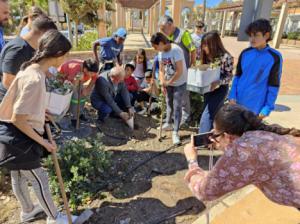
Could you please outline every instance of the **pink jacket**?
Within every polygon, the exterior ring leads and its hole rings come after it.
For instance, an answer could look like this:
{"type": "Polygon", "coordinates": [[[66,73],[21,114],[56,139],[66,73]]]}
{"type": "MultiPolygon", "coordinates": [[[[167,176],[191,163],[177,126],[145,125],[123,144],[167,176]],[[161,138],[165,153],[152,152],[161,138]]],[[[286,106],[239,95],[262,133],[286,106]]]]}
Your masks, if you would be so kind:
{"type": "Polygon", "coordinates": [[[252,183],[257,187],[271,200],[277,203],[289,206],[300,208],[300,138],[296,138],[291,136],[281,136],[273,133],[262,131],[252,131],[246,133],[227,147],[223,156],[218,160],[216,164],[210,172],[204,172],[198,165],[192,165],[187,173],[185,178],[191,190],[199,200],[213,200],[230,192],[241,188],[252,183]]]}

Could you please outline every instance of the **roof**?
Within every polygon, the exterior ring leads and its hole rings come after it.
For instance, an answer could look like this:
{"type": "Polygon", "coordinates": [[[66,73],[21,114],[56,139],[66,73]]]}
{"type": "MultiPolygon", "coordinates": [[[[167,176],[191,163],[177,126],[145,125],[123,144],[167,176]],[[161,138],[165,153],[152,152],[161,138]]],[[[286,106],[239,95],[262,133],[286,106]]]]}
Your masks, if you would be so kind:
{"type": "MultiPolygon", "coordinates": [[[[300,7],[300,1],[298,0],[287,0],[289,8],[296,8],[300,7]]],[[[286,0],[275,0],[274,5],[273,3],[274,8],[281,8],[281,7],[284,2],[286,2],[286,0]]]]}
{"type": "Polygon", "coordinates": [[[217,11],[228,10],[230,9],[233,10],[242,9],[243,5],[243,1],[238,1],[238,2],[222,3],[214,9],[217,11]]]}
{"type": "MultiPolygon", "coordinates": [[[[233,11],[242,10],[243,6],[243,1],[239,1],[235,2],[226,2],[219,4],[216,8],[212,9],[216,11],[231,10],[233,11]]],[[[275,0],[272,7],[276,9],[281,8],[282,3],[287,1],[289,5],[289,8],[295,8],[300,7],[300,0],[275,0]]]]}
{"type": "Polygon", "coordinates": [[[157,1],[160,1],[158,0],[116,0],[124,7],[129,8],[144,9],[148,9],[152,7],[157,1]]]}

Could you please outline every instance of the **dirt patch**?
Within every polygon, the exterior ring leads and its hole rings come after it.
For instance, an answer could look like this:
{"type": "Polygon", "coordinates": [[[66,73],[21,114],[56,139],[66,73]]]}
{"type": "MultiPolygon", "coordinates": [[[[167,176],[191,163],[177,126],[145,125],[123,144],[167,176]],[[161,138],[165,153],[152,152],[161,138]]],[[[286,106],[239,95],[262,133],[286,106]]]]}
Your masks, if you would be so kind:
{"type": "MultiPolygon", "coordinates": [[[[93,134],[100,131],[104,134],[103,141],[106,146],[106,150],[113,151],[112,161],[112,165],[107,174],[107,178],[100,183],[94,183],[103,196],[96,196],[90,204],[80,209],[84,210],[87,206],[94,210],[94,214],[88,222],[89,224],[96,223],[106,224],[119,223],[125,224],[130,223],[144,223],[148,224],[163,223],[193,223],[205,208],[204,204],[194,198],[183,180],[187,167],[183,152],[183,146],[172,149],[166,153],[155,158],[132,172],[129,171],[144,161],[153,158],[160,152],[172,146],[171,141],[171,132],[165,132],[166,138],[163,142],[159,142],[157,138],[158,130],[158,120],[150,117],[137,115],[136,119],[137,129],[133,131],[118,119],[110,118],[104,123],[92,123],[96,121],[90,117],[91,125],[89,125],[93,134]]],[[[10,224],[15,223],[19,220],[19,206],[13,196],[10,195],[10,202],[5,204],[0,200],[0,212],[1,214],[0,223],[10,224]]],[[[197,130],[180,131],[183,142],[188,142],[188,138],[191,133],[197,130]]],[[[208,169],[208,157],[199,157],[200,164],[204,169],[208,169]]],[[[40,224],[45,223],[45,220],[39,220],[33,223],[40,224]]]]}

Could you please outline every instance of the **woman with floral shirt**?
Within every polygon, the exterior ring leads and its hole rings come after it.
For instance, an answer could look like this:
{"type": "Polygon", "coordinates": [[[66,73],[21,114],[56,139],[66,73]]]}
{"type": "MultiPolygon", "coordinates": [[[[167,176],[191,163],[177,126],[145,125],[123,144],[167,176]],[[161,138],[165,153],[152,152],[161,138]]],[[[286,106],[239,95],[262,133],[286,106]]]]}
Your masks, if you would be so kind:
{"type": "Polygon", "coordinates": [[[294,129],[283,128],[277,125],[267,125],[253,113],[237,105],[225,105],[220,109],[215,118],[214,123],[214,133],[211,138],[215,148],[219,149],[224,151],[224,155],[219,159],[211,171],[205,172],[198,166],[196,150],[191,143],[185,147],[185,152],[189,165],[189,169],[185,177],[191,190],[199,200],[210,201],[218,198],[228,193],[241,188],[247,185],[253,184],[257,187],[271,200],[279,204],[300,208],[300,137],[300,130],[294,129]]]}
{"type": "Polygon", "coordinates": [[[202,64],[220,64],[220,80],[216,81],[211,84],[211,92],[204,94],[204,110],[201,117],[199,127],[199,133],[203,133],[208,132],[212,129],[214,117],[218,110],[223,104],[226,97],[228,93],[229,88],[228,86],[232,78],[233,64],[233,58],[224,47],[222,43],[221,39],[219,35],[216,31],[212,31],[203,35],[201,46],[201,52],[200,59],[202,64]]]}

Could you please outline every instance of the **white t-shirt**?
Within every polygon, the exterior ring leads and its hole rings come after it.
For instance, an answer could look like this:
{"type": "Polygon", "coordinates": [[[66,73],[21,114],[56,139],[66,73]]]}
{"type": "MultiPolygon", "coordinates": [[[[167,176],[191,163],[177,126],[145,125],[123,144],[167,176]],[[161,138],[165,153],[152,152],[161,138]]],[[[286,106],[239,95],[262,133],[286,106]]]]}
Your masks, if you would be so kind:
{"type": "Polygon", "coordinates": [[[182,50],[179,46],[175,44],[171,44],[171,49],[167,52],[159,52],[158,59],[159,57],[160,67],[162,63],[162,65],[164,69],[165,76],[165,80],[170,80],[174,75],[176,71],[176,62],[181,61],[183,62],[183,71],[179,78],[169,86],[178,86],[182,85],[187,82],[187,70],[185,62],[184,54],[182,50]]]}
{"type": "Polygon", "coordinates": [[[45,79],[46,75],[42,72],[39,65],[35,64],[29,66],[23,71],[19,71],[7,92],[0,106],[0,121],[11,123],[12,115],[15,114],[19,114],[28,115],[28,123],[37,131],[42,135],[44,131],[45,115],[47,105],[46,90],[45,79]]]}
{"type": "Polygon", "coordinates": [[[195,33],[192,33],[191,35],[194,45],[195,43],[196,48],[199,48],[201,46],[201,42],[203,37],[203,34],[199,35],[195,33]]]}
{"type": "Polygon", "coordinates": [[[145,76],[143,64],[136,64],[136,67],[133,73],[134,77],[139,79],[143,79],[145,76]]]}
{"type": "MultiPolygon", "coordinates": [[[[135,78],[142,79],[145,77],[144,66],[143,68],[143,63],[139,64],[134,65],[136,66],[136,67],[133,73],[133,75],[135,78]]],[[[147,64],[146,69],[151,69],[152,71],[152,63],[148,60],[147,59],[147,64]]],[[[134,64],[134,61],[131,61],[133,62],[129,62],[132,64],[134,64]]]]}

